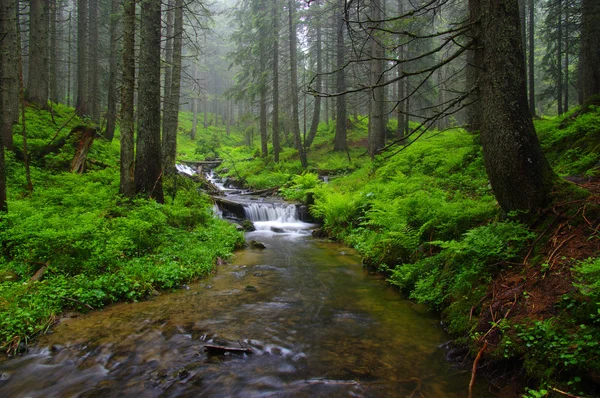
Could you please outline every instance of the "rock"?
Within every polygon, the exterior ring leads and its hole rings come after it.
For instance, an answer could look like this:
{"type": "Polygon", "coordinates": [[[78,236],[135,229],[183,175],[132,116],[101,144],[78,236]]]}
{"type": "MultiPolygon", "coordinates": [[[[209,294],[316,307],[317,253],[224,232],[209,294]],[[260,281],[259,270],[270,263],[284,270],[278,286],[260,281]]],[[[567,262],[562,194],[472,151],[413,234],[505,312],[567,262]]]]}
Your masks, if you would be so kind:
{"type": "Polygon", "coordinates": [[[251,285],[246,285],[248,286],[245,286],[244,290],[250,292],[257,292],[257,288],[256,287],[251,285]]]}
{"type": "Polygon", "coordinates": [[[253,222],[247,219],[243,221],[241,225],[244,231],[249,232],[255,231],[256,229],[253,222]]]}
{"type": "Polygon", "coordinates": [[[270,230],[276,233],[284,233],[285,231],[284,229],[276,227],[271,227],[270,230]]]}
{"type": "Polygon", "coordinates": [[[5,372],[0,374],[0,381],[5,382],[3,381],[8,381],[11,377],[12,376],[8,373],[5,372]]]}
{"type": "Polygon", "coordinates": [[[252,248],[262,249],[266,249],[266,247],[264,243],[253,240],[252,239],[249,243],[249,246],[252,248]]]}

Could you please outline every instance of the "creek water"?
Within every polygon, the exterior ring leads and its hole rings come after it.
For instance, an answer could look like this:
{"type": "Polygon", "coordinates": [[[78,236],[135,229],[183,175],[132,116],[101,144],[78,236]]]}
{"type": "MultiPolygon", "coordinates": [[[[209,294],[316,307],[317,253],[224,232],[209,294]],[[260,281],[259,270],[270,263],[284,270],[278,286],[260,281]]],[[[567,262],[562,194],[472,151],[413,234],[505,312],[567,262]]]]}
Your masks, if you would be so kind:
{"type": "MultiPolygon", "coordinates": [[[[246,249],[237,252],[230,264],[220,265],[213,275],[185,289],[159,296],[147,302],[117,304],[88,314],[64,318],[52,333],[41,337],[28,354],[0,363],[0,396],[7,397],[345,397],[466,397],[471,373],[453,366],[445,360],[445,351],[438,347],[448,339],[437,317],[421,306],[404,299],[377,274],[364,270],[357,255],[350,248],[310,237],[310,225],[297,221],[289,208],[267,215],[278,219],[256,220],[257,231],[247,234],[247,238],[263,242],[267,249],[246,249]],[[203,350],[206,344],[251,348],[252,354],[210,355],[203,350]]],[[[474,397],[488,397],[487,384],[476,384],[474,397]]]]}

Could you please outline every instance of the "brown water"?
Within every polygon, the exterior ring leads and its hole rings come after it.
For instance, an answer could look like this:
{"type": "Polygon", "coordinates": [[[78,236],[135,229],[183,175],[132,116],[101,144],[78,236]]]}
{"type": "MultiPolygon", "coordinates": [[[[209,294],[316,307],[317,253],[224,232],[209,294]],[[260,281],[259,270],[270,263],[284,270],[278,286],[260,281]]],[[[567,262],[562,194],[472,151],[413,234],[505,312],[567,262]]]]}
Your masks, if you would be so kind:
{"type": "MultiPolygon", "coordinates": [[[[163,295],[147,302],[117,305],[76,318],[64,319],[52,334],[42,337],[28,355],[0,363],[0,397],[273,397],[466,397],[470,373],[454,367],[445,360],[445,351],[438,347],[448,339],[435,316],[420,306],[404,299],[378,276],[363,270],[358,257],[345,247],[299,235],[258,232],[248,238],[265,242],[267,250],[249,249],[238,252],[230,265],[219,266],[216,274],[185,290],[163,295]],[[208,356],[203,349],[205,344],[252,348],[252,355],[208,356]]],[[[477,386],[475,397],[490,397],[484,384],[477,386]]]]}

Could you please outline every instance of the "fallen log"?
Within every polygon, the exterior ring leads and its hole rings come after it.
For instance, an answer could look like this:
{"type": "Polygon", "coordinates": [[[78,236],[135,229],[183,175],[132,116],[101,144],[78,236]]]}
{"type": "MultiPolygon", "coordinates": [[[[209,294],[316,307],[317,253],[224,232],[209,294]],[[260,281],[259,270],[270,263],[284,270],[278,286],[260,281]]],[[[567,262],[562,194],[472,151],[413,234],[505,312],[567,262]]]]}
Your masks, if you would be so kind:
{"type": "Polygon", "coordinates": [[[96,136],[99,135],[96,129],[91,127],[85,127],[80,133],[75,154],[71,163],[71,172],[82,174],[85,170],[86,162],[88,153],[91,147],[96,136]]]}
{"type": "Polygon", "coordinates": [[[253,354],[253,350],[249,348],[241,348],[229,347],[213,345],[204,345],[204,351],[211,355],[224,355],[228,353],[237,354],[249,354],[247,355],[253,354]]]}

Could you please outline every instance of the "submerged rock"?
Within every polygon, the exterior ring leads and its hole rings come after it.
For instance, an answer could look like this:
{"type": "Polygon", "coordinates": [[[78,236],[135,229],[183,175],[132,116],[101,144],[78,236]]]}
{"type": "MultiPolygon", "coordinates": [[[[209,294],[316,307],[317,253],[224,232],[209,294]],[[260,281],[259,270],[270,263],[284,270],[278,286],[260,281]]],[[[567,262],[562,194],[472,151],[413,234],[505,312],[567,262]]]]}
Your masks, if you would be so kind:
{"type": "Polygon", "coordinates": [[[244,231],[249,232],[255,231],[256,229],[256,228],[253,222],[249,220],[245,219],[242,223],[241,225],[244,230],[244,231]]]}
{"type": "Polygon", "coordinates": [[[271,227],[270,230],[276,233],[283,233],[286,231],[282,228],[276,227],[271,227]]]}
{"type": "Polygon", "coordinates": [[[252,239],[249,243],[249,246],[252,248],[262,249],[266,249],[266,247],[264,243],[253,240],[252,239]]]}

